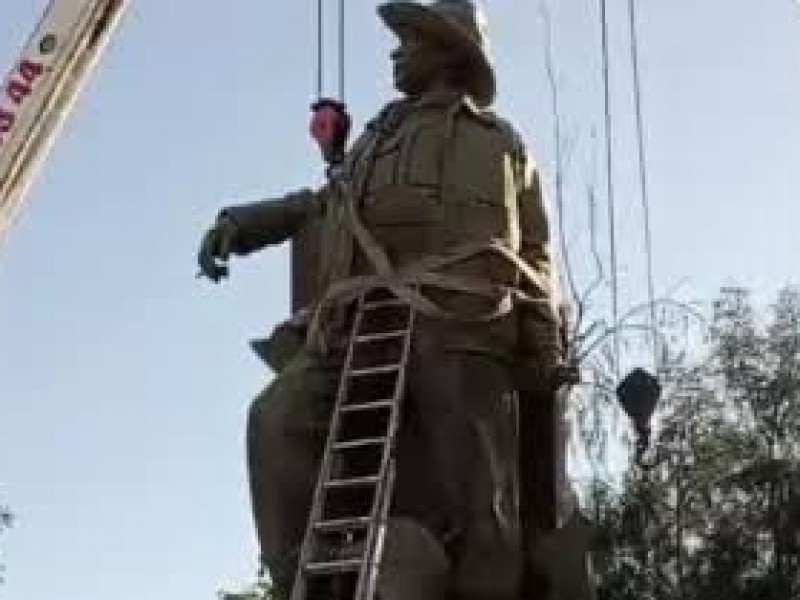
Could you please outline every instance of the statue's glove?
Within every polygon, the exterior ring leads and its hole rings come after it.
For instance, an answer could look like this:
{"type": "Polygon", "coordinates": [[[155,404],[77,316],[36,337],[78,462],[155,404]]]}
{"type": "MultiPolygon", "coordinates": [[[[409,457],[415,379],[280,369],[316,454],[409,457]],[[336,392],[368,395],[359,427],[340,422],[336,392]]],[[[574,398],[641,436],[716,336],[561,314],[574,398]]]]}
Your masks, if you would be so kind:
{"type": "Polygon", "coordinates": [[[229,275],[228,261],[237,232],[237,227],[232,219],[222,214],[217,219],[214,225],[207,231],[202,240],[198,256],[198,261],[200,269],[200,276],[204,276],[216,283],[229,275]]]}
{"type": "Polygon", "coordinates": [[[549,319],[535,318],[522,318],[522,342],[518,355],[517,384],[520,390],[529,392],[552,393],[564,385],[573,385],[579,382],[579,372],[578,365],[566,359],[561,337],[558,331],[557,321],[549,319]]]}
{"type": "Polygon", "coordinates": [[[538,357],[527,357],[518,362],[516,377],[517,387],[522,391],[540,393],[552,393],[565,385],[574,385],[580,382],[580,375],[577,365],[568,363],[560,359],[550,360],[538,357]]]}

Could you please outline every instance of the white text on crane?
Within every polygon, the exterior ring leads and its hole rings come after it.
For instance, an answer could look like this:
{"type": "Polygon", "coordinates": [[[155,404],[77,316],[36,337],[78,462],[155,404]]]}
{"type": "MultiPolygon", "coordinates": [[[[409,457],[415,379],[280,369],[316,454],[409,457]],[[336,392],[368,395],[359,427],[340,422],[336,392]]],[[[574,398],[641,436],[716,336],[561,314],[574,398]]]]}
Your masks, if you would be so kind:
{"type": "Polygon", "coordinates": [[[16,115],[24,106],[26,100],[34,90],[45,70],[44,64],[33,60],[23,59],[12,73],[0,100],[0,148],[2,147],[6,137],[12,130],[16,121],[16,115]]]}

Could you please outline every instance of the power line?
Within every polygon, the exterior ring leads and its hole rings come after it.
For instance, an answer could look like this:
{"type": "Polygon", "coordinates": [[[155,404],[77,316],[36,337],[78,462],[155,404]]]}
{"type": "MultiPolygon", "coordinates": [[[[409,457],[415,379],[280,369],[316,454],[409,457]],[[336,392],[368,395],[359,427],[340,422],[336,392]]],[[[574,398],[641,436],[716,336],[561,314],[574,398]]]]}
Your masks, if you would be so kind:
{"type": "Polygon", "coordinates": [[[635,0],[629,0],[629,16],[634,99],[637,133],[640,190],[643,214],[647,279],[648,297],[650,312],[651,341],[653,348],[653,366],[656,373],[658,372],[660,361],[657,341],[655,333],[657,320],[656,313],[652,253],[652,246],[645,147],[641,94],[641,88],[639,62],[639,45],[637,29],[637,17],[635,5],[635,0]]]}
{"type": "Polygon", "coordinates": [[[563,146],[559,95],[553,55],[553,35],[551,14],[546,0],[540,0],[539,10],[543,26],[545,39],[544,48],[545,55],[544,62],[550,93],[550,102],[553,121],[553,134],[555,149],[555,196],[557,212],[560,249],[562,260],[571,297],[577,305],[579,317],[582,309],[580,305],[581,299],[578,294],[577,287],[571,265],[565,229],[565,219],[563,186],[564,174],[563,146]]]}
{"type": "Polygon", "coordinates": [[[600,14],[602,37],[602,52],[603,70],[606,152],[606,174],[609,232],[609,241],[612,313],[614,353],[614,366],[616,374],[619,375],[620,367],[620,338],[617,329],[619,314],[619,294],[615,218],[615,204],[612,167],[612,122],[610,108],[609,53],[608,44],[608,25],[606,5],[606,0],[600,0],[600,14]]]}

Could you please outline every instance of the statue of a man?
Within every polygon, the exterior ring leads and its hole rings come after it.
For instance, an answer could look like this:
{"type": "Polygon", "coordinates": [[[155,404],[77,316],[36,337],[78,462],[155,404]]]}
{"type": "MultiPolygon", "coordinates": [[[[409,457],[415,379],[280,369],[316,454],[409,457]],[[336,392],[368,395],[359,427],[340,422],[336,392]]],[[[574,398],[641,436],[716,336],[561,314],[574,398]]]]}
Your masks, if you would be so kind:
{"type": "Polygon", "coordinates": [[[511,126],[488,110],[496,91],[484,17],[470,0],[438,0],[431,3],[391,2],[378,7],[379,15],[400,41],[391,56],[399,99],[391,102],[368,124],[326,186],[316,191],[304,189],[278,198],[223,209],[204,239],[198,259],[203,273],[215,282],[227,275],[228,254],[245,255],[291,239],[318,222],[320,259],[314,270],[315,291],[308,305],[277,330],[272,342],[286,340],[290,331],[312,332],[291,353],[272,351],[277,376],[252,405],[247,432],[248,461],[254,516],[263,559],[279,592],[290,590],[303,537],[352,316],[353,280],[395,276],[419,302],[407,383],[407,396],[397,453],[397,481],[391,516],[405,524],[402,544],[392,546],[391,527],[386,551],[400,554],[382,574],[383,598],[400,597],[392,589],[421,598],[518,598],[521,561],[519,550],[518,373],[527,369],[528,381],[544,385],[561,362],[555,275],[548,245],[549,229],[536,170],[511,126]]]}

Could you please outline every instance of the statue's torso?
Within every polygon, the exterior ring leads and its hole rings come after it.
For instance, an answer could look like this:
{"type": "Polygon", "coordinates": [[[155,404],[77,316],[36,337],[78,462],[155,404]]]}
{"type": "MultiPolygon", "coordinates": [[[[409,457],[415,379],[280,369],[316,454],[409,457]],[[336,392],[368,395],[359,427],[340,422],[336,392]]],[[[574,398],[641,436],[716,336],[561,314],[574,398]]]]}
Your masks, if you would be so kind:
{"type": "MultiPolygon", "coordinates": [[[[511,131],[497,119],[475,110],[462,98],[426,100],[415,104],[405,102],[392,104],[370,123],[347,157],[342,173],[346,192],[353,195],[361,222],[387,254],[395,267],[403,268],[425,257],[443,255],[466,243],[485,244],[497,239],[516,252],[520,242],[517,205],[518,145],[511,131]]],[[[352,239],[341,227],[341,202],[331,197],[327,209],[328,225],[322,239],[322,287],[331,282],[355,274],[369,274],[373,268],[352,245],[352,239]]],[[[514,284],[515,273],[508,263],[491,256],[483,256],[451,268],[460,274],[514,284]]]]}

